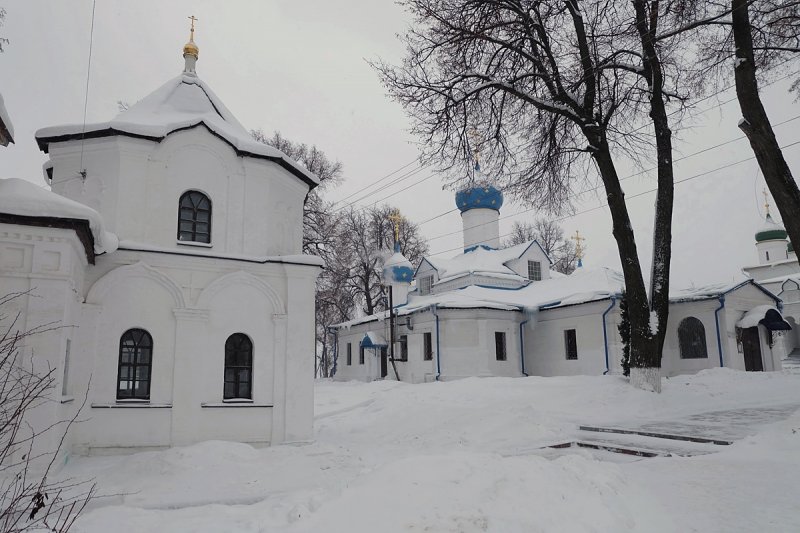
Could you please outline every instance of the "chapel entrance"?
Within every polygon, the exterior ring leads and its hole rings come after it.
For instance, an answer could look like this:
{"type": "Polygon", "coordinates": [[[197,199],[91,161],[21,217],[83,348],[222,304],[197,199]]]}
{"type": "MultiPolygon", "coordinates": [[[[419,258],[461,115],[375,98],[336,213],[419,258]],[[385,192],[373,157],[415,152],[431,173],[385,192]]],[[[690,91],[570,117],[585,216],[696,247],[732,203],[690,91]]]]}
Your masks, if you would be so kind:
{"type": "Polygon", "coordinates": [[[760,337],[757,325],[756,327],[742,329],[742,341],[745,366],[745,371],[763,371],[763,362],[762,358],[760,337]]]}
{"type": "Polygon", "coordinates": [[[380,355],[381,363],[381,378],[385,378],[388,374],[387,353],[387,347],[382,347],[380,355]]]}

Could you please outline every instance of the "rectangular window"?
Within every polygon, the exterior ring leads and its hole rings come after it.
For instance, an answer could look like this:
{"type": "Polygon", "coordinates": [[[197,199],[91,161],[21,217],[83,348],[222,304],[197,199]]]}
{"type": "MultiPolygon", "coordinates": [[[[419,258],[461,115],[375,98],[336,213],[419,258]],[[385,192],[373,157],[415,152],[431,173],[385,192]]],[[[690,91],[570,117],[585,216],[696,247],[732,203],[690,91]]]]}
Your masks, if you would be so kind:
{"type": "Polygon", "coordinates": [[[425,276],[418,279],[419,287],[419,295],[425,295],[430,294],[431,290],[432,290],[433,276],[425,276]]]}
{"type": "Polygon", "coordinates": [[[347,343],[347,356],[346,361],[347,365],[352,365],[352,345],[351,343],[347,343]]]}
{"type": "Polygon", "coordinates": [[[539,281],[542,279],[541,274],[541,263],[538,261],[534,261],[528,260],[528,280],[539,281]]]}
{"type": "Polygon", "coordinates": [[[68,383],[69,367],[70,359],[71,343],[71,339],[66,339],[66,347],[64,364],[62,384],[62,396],[68,396],[68,389],[69,391],[68,383]]]}
{"type": "Polygon", "coordinates": [[[428,332],[423,333],[423,359],[427,361],[428,360],[432,360],[433,356],[432,339],[432,333],[428,332]]]}
{"type": "Polygon", "coordinates": [[[362,345],[359,348],[359,364],[362,365],[365,363],[365,349],[362,345]]]}
{"type": "Polygon", "coordinates": [[[564,330],[564,337],[566,357],[567,360],[577,360],[578,358],[576,335],[576,330],[574,329],[564,330]]]}
{"type": "Polygon", "coordinates": [[[501,361],[506,361],[506,332],[495,332],[496,359],[496,360],[501,361]]]}
{"type": "Polygon", "coordinates": [[[408,339],[407,335],[401,335],[399,339],[400,349],[400,354],[399,361],[408,361],[408,339]]]}

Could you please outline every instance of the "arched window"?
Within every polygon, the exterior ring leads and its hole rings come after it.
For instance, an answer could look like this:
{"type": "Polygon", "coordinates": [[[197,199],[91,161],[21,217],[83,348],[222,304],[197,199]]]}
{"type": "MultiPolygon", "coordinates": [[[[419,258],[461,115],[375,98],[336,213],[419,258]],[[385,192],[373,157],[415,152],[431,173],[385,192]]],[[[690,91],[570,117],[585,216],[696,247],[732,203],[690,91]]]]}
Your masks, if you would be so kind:
{"type": "Polygon", "coordinates": [[[687,317],[680,322],[678,329],[679,345],[681,358],[685,359],[704,358],[708,358],[705,331],[704,326],[700,320],[694,317],[687,317]]]}
{"type": "Polygon", "coordinates": [[[151,335],[143,329],[130,329],[121,336],[119,350],[118,384],[117,391],[117,399],[139,399],[148,400],[150,396],[150,390],[153,343],[151,335]]]}
{"type": "Polygon", "coordinates": [[[232,399],[236,398],[247,399],[252,399],[252,343],[249,337],[242,333],[235,333],[228,338],[225,345],[224,393],[224,399],[232,399]]]}
{"type": "Polygon", "coordinates": [[[207,243],[211,243],[211,203],[209,198],[201,192],[192,190],[186,192],[180,197],[179,208],[178,241],[185,241],[207,243]]]}

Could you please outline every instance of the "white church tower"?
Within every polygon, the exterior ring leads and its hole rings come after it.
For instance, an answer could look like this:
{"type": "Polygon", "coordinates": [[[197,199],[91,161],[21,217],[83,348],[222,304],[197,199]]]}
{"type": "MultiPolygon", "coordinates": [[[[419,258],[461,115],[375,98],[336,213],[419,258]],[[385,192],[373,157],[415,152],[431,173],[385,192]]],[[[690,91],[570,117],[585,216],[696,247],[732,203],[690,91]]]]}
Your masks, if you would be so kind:
{"type": "MultiPolygon", "coordinates": [[[[0,281],[17,283],[21,290],[37,288],[40,297],[26,299],[21,311],[30,328],[46,319],[70,325],[44,337],[36,352],[50,358],[41,365],[59,369],[58,397],[50,414],[52,421],[70,419],[81,402],[71,400],[88,392],[88,403],[65,448],[87,453],[153,449],[211,439],[231,440],[266,445],[312,438],[314,354],[314,291],[321,260],[302,254],[303,201],[319,179],[279,150],[255,141],[195,71],[200,49],[194,41],[194,16],[189,42],[183,47],[183,72],[108,122],[50,127],[36,132],[37,145],[49,156],[44,175],[53,192],[11,184],[4,189],[20,196],[1,221],[41,237],[8,244],[19,250],[19,259],[0,270],[0,281]],[[30,196],[40,208],[35,218],[21,208],[30,196]],[[54,240],[71,236],[70,246],[51,250],[54,240]]],[[[22,230],[14,229],[0,235],[23,235],[22,230]]]]}

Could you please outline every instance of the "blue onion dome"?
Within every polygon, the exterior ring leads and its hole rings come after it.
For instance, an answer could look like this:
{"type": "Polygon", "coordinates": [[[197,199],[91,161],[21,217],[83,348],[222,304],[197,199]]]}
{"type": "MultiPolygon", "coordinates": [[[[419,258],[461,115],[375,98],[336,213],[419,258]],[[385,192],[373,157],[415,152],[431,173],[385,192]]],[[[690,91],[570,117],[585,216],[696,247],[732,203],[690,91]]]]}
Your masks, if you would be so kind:
{"type": "Polygon", "coordinates": [[[396,247],[395,252],[383,265],[382,275],[384,283],[392,285],[401,284],[410,284],[413,278],[414,272],[412,265],[408,259],[399,251],[399,247],[396,247]]]}
{"type": "Polygon", "coordinates": [[[461,190],[456,193],[456,204],[458,208],[462,213],[472,209],[481,208],[499,211],[503,204],[503,195],[501,191],[492,185],[487,183],[483,184],[477,184],[461,190]]]}
{"type": "Polygon", "coordinates": [[[763,225],[755,235],[756,242],[762,242],[772,240],[784,240],[787,238],[787,234],[786,230],[772,219],[771,215],[767,214],[764,226],[763,225]]]}

